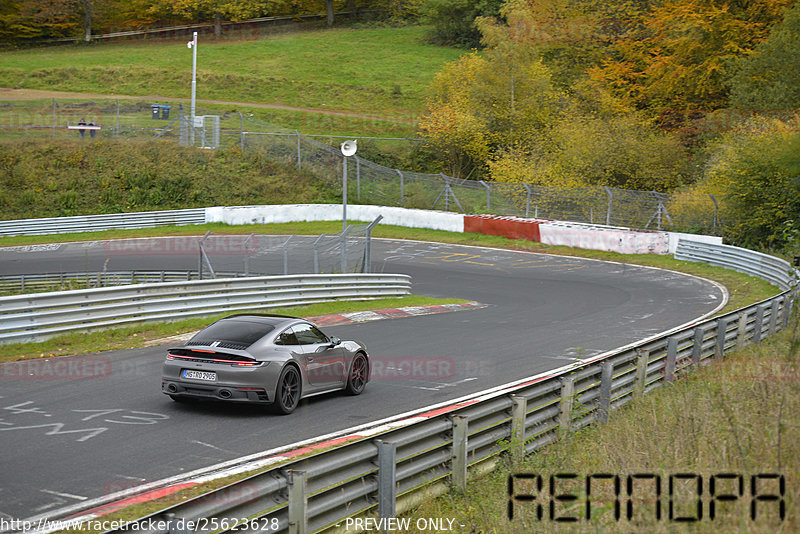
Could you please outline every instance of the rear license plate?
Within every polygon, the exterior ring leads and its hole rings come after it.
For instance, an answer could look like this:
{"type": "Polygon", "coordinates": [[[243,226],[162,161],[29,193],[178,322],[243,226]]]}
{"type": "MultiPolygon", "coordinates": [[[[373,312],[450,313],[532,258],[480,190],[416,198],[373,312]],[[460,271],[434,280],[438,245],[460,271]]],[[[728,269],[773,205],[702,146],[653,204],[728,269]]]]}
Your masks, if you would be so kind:
{"type": "Polygon", "coordinates": [[[185,378],[208,381],[217,381],[217,374],[214,372],[207,372],[191,370],[184,370],[181,377],[185,378]]]}

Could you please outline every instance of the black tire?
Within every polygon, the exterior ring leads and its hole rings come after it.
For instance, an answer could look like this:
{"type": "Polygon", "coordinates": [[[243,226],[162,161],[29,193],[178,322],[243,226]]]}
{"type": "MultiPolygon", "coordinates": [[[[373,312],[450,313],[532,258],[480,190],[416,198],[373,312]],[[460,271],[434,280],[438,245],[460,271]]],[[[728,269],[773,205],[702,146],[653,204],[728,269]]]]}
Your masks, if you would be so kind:
{"type": "Polygon", "coordinates": [[[301,378],[298,369],[293,365],[287,365],[281,373],[276,390],[274,401],[272,405],[272,409],[276,414],[286,415],[292,413],[299,403],[301,394],[301,378]]]}
{"type": "Polygon", "coordinates": [[[352,362],[347,384],[345,388],[345,392],[350,395],[360,395],[364,390],[368,380],[369,366],[366,356],[362,353],[356,353],[352,362]]]}

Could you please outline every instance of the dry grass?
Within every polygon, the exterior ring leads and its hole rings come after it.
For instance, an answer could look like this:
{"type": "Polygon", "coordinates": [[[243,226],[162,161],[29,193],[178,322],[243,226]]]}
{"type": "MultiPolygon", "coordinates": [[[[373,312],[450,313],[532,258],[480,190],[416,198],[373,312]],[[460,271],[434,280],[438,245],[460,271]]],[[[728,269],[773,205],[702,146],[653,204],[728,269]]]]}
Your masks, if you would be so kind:
{"type": "MultiPolygon", "coordinates": [[[[800,343],[797,318],[793,327],[758,345],[750,345],[719,362],[715,362],[614,412],[608,424],[589,427],[525,459],[521,465],[512,468],[506,460],[489,476],[471,481],[467,494],[450,493],[415,509],[412,516],[455,518],[461,532],[501,533],[544,532],[601,532],[640,533],[695,532],[700,533],[739,532],[755,533],[800,532],[800,460],[800,343]],[[703,476],[702,520],[692,523],[669,520],[669,476],[691,473],[703,476]],[[778,502],[757,502],[758,520],[751,520],[751,476],[776,472],[786,477],[786,520],[778,521],[778,502]],[[635,503],[633,520],[626,520],[625,476],[638,473],[654,473],[662,476],[661,520],[655,520],[654,485],[641,485],[651,496],[635,503]],[[515,520],[507,520],[509,474],[532,473],[543,476],[543,489],[541,494],[528,482],[515,481],[515,493],[536,493],[545,504],[541,521],[537,517],[535,503],[515,503],[515,520]],[[743,474],[742,496],[735,501],[717,503],[715,520],[710,519],[710,476],[723,473],[743,474]],[[572,509],[562,502],[555,507],[556,517],[574,516],[580,520],[572,524],[550,520],[548,504],[549,475],[572,473],[579,475],[582,487],[562,480],[556,492],[580,495],[572,509]],[[613,492],[609,483],[593,485],[591,518],[586,520],[584,476],[601,473],[621,475],[621,520],[614,519],[613,492]]],[[[696,516],[696,495],[684,484],[676,483],[674,517],[696,516]]],[[[717,494],[737,492],[738,482],[717,479],[717,494]]],[[[778,484],[774,481],[760,481],[761,493],[778,493],[778,484]]]]}

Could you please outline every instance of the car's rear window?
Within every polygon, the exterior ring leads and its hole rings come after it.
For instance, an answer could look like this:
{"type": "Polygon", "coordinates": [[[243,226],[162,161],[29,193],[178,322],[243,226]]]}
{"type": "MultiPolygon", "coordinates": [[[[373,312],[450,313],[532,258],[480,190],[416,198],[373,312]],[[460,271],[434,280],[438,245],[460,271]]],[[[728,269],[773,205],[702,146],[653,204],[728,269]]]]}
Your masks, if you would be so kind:
{"type": "Polygon", "coordinates": [[[215,342],[220,342],[220,344],[230,344],[241,345],[241,348],[246,348],[269,333],[274,330],[274,326],[260,321],[250,321],[238,319],[218,321],[199,332],[186,344],[200,344],[209,345],[215,342]]]}

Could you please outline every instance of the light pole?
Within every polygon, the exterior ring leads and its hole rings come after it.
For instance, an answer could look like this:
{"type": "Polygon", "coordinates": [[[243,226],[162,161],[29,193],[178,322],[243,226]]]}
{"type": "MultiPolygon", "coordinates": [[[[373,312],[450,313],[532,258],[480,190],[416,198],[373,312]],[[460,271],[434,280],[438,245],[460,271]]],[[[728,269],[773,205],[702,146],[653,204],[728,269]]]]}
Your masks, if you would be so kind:
{"type": "Polygon", "coordinates": [[[192,80],[191,87],[191,103],[190,118],[191,122],[190,131],[190,141],[192,146],[194,146],[195,111],[196,91],[196,74],[197,52],[197,32],[193,32],[193,40],[187,43],[187,47],[193,50],[192,80]]]}
{"type": "Polygon", "coordinates": [[[340,148],[343,155],[343,194],[343,232],[347,227],[347,170],[348,158],[354,155],[357,150],[357,140],[347,140],[341,144],[340,148]]]}

